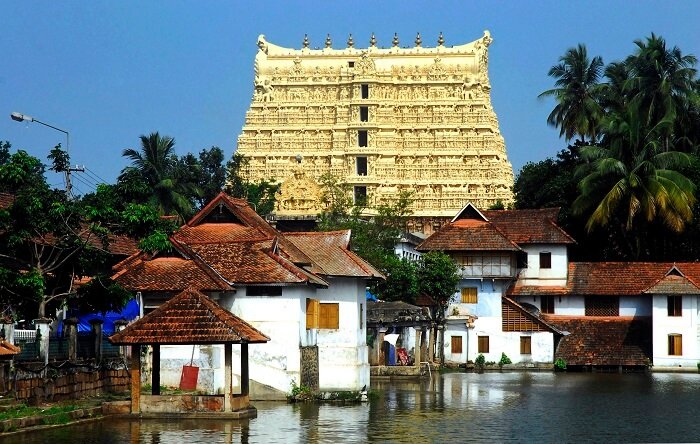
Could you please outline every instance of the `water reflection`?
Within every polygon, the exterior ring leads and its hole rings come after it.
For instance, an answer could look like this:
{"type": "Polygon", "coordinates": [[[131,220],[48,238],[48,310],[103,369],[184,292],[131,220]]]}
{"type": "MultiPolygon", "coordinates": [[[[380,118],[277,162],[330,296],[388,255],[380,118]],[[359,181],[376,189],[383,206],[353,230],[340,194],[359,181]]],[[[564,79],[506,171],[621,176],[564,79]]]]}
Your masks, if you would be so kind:
{"type": "Polygon", "coordinates": [[[700,431],[696,408],[700,376],[691,374],[620,375],[616,374],[490,373],[481,375],[454,373],[443,375],[430,381],[412,382],[374,382],[373,387],[381,391],[381,395],[367,404],[349,406],[305,404],[297,405],[258,401],[259,418],[242,421],[202,420],[142,420],[114,419],[9,438],[2,442],[31,444],[36,443],[222,443],[431,442],[504,441],[527,442],[583,442],[697,441],[700,431]]]}

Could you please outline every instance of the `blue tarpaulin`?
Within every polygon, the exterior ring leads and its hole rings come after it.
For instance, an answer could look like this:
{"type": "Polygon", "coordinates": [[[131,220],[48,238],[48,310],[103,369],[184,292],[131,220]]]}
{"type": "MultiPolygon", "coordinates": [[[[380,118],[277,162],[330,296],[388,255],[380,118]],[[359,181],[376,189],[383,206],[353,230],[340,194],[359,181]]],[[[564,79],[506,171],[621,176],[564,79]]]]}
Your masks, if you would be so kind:
{"type": "Polygon", "coordinates": [[[374,295],[368,290],[366,290],[366,300],[371,301],[377,301],[377,297],[374,295]]]}
{"type": "MultiPolygon", "coordinates": [[[[139,316],[140,311],[138,301],[134,299],[129,302],[120,312],[115,312],[111,311],[104,314],[97,313],[80,315],[76,316],[79,320],[77,327],[79,332],[91,332],[90,320],[99,319],[103,321],[103,335],[110,335],[114,333],[114,321],[121,319],[131,321],[139,316]]],[[[62,322],[59,326],[59,334],[62,334],[62,322]]]]}

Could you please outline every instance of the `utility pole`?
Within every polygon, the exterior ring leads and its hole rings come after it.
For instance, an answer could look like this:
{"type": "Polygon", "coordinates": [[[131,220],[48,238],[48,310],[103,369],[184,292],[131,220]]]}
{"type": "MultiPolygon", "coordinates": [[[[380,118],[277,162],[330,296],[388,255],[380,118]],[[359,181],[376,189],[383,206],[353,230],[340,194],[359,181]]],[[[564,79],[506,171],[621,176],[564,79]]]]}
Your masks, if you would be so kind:
{"type": "MultiPolygon", "coordinates": [[[[69,132],[44,122],[38,120],[30,116],[17,112],[12,112],[10,116],[12,120],[20,122],[24,121],[33,122],[43,125],[63,133],[66,135],[66,152],[69,156],[70,148],[70,137],[69,132]]],[[[77,164],[74,169],[68,165],[68,168],[64,172],[65,190],[66,196],[71,201],[74,197],[72,193],[71,172],[84,172],[84,167],[79,167],[77,164]]]]}

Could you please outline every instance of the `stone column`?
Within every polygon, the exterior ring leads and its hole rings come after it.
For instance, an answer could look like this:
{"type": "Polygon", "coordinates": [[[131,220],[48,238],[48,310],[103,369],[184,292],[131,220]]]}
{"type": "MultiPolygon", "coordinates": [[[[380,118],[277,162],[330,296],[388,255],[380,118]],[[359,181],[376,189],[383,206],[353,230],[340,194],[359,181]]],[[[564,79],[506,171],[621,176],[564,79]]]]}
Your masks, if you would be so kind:
{"type": "Polygon", "coordinates": [[[129,368],[131,387],[131,413],[133,414],[140,413],[140,400],[141,378],[140,357],[141,345],[131,345],[131,358],[129,368]]]}
{"type": "Polygon", "coordinates": [[[46,318],[34,319],[34,322],[37,328],[38,334],[37,333],[38,338],[39,358],[43,361],[45,365],[48,364],[49,352],[50,328],[51,320],[46,318]]]}
{"type": "Polygon", "coordinates": [[[249,396],[249,352],[247,343],[242,343],[241,346],[241,394],[245,396],[249,396]]]}
{"type": "Polygon", "coordinates": [[[232,343],[224,343],[225,361],[225,375],[224,398],[224,411],[228,412],[232,410],[232,343]]]}
{"type": "Polygon", "coordinates": [[[416,329],[415,335],[414,356],[414,366],[420,368],[421,358],[422,358],[421,353],[421,331],[420,329],[416,329]]]}
{"type": "Polygon", "coordinates": [[[70,318],[63,321],[64,330],[64,334],[68,339],[68,360],[71,362],[77,362],[77,330],[78,318],[70,318]]]}
{"type": "Polygon", "coordinates": [[[434,355],[435,349],[435,336],[436,332],[434,323],[430,326],[429,341],[428,359],[429,363],[434,361],[435,353],[434,355]]]}
{"type": "Polygon", "coordinates": [[[14,345],[14,325],[13,321],[9,318],[2,318],[0,321],[0,332],[4,332],[2,335],[9,343],[14,345]]]}
{"type": "Polygon", "coordinates": [[[386,331],[386,328],[380,328],[377,338],[378,348],[377,365],[383,366],[386,365],[386,358],[383,345],[386,331]]]}
{"type": "Polygon", "coordinates": [[[439,355],[440,365],[443,366],[444,364],[444,334],[445,328],[442,324],[438,327],[439,341],[438,339],[439,355]]]}
{"type": "Polygon", "coordinates": [[[427,331],[425,326],[421,327],[421,348],[420,350],[421,354],[421,358],[424,359],[428,360],[428,344],[427,331]]]}
{"type": "Polygon", "coordinates": [[[152,395],[160,395],[160,344],[153,344],[152,347],[152,376],[151,374],[152,382],[152,395]]]}
{"type": "MultiPolygon", "coordinates": [[[[128,325],[128,321],[127,321],[123,319],[119,319],[119,320],[114,321],[115,333],[121,331],[128,325]]],[[[121,358],[124,358],[126,354],[126,347],[124,346],[120,346],[119,349],[119,354],[121,358]]]]}
{"type": "Polygon", "coordinates": [[[99,363],[102,357],[102,343],[103,339],[102,335],[103,327],[103,321],[99,319],[94,319],[89,321],[94,337],[94,351],[95,361],[99,363]]]}

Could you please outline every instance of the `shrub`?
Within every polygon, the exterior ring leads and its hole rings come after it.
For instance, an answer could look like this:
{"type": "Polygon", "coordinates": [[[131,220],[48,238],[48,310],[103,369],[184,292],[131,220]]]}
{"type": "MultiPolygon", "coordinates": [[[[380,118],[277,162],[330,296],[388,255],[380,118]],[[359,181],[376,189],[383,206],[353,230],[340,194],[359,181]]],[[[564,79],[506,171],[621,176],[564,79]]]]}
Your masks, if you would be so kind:
{"type": "Polygon", "coordinates": [[[483,354],[479,354],[476,359],[475,361],[475,365],[478,367],[483,367],[485,364],[485,358],[483,354]]]}
{"type": "Polygon", "coordinates": [[[512,362],[510,358],[504,353],[503,352],[500,360],[498,364],[500,368],[507,364],[512,364],[512,362]]]}
{"type": "Polygon", "coordinates": [[[554,366],[555,370],[559,370],[562,371],[567,369],[567,365],[565,360],[561,358],[557,358],[554,363],[554,366]]]}

